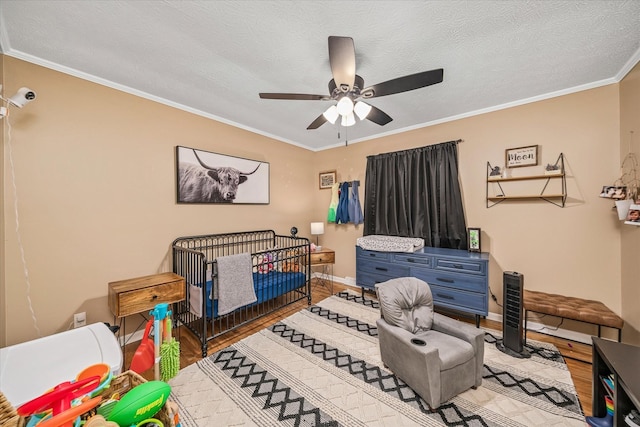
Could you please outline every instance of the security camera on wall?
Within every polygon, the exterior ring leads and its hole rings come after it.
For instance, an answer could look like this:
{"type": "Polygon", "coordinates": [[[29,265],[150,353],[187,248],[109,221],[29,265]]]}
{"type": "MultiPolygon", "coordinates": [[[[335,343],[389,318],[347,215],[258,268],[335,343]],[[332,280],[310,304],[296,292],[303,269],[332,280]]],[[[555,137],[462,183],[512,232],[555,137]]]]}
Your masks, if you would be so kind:
{"type": "Polygon", "coordinates": [[[24,107],[28,103],[32,101],[36,98],[36,93],[32,90],[26,87],[21,87],[17,92],[17,93],[8,99],[9,103],[19,108],[24,107]]]}

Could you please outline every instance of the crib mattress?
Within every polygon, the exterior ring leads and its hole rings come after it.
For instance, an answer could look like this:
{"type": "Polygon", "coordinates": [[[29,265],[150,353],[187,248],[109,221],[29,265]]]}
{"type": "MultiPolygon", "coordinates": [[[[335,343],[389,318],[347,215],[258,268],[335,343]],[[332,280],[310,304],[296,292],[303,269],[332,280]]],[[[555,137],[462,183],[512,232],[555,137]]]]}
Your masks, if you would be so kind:
{"type": "MultiPolygon", "coordinates": [[[[301,272],[286,272],[272,271],[266,274],[253,273],[253,280],[257,301],[249,306],[252,306],[267,301],[304,286],[306,283],[306,275],[301,272]]],[[[214,318],[218,316],[218,299],[212,300],[209,296],[206,300],[206,311],[208,319],[212,317],[212,309],[214,318]]],[[[205,295],[211,296],[212,281],[207,281],[205,295]]]]}

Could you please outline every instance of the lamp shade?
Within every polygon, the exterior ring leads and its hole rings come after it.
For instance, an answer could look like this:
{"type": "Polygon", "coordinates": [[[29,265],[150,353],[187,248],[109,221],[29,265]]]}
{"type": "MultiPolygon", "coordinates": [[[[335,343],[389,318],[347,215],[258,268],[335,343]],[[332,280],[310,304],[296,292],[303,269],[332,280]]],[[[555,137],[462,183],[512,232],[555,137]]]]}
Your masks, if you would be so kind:
{"type": "Polygon", "coordinates": [[[354,111],[359,118],[360,120],[364,120],[368,115],[372,109],[373,108],[369,105],[361,101],[359,101],[355,104],[354,111]]]}
{"type": "Polygon", "coordinates": [[[324,234],[324,223],[322,222],[313,222],[310,224],[311,228],[311,234],[314,235],[319,235],[324,234]]]}
{"type": "Polygon", "coordinates": [[[335,105],[333,105],[327,109],[323,114],[326,119],[332,124],[334,124],[338,118],[339,114],[335,105]]]}
{"type": "Polygon", "coordinates": [[[354,114],[352,112],[347,115],[343,115],[341,121],[342,126],[344,126],[346,127],[354,125],[356,123],[354,114]]]}
{"type": "Polygon", "coordinates": [[[340,115],[345,116],[353,112],[354,104],[352,100],[349,96],[343,96],[338,102],[336,106],[337,110],[337,111],[340,115]]]}

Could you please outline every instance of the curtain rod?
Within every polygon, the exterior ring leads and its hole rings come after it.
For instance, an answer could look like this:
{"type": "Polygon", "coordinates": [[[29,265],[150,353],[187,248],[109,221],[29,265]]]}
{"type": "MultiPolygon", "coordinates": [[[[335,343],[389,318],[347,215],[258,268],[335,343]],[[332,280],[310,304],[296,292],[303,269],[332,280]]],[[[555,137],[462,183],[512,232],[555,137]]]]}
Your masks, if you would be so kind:
{"type": "Polygon", "coordinates": [[[438,145],[447,144],[452,144],[452,143],[457,145],[459,143],[464,142],[464,139],[457,139],[459,140],[454,140],[432,144],[426,146],[407,149],[394,152],[384,153],[380,153],[376,155],[370,155],[366,157],[369,158],[386,155],[395,155],[399,153],[408,152],[414,150],[418,150],[436,146],[438,145]]]}

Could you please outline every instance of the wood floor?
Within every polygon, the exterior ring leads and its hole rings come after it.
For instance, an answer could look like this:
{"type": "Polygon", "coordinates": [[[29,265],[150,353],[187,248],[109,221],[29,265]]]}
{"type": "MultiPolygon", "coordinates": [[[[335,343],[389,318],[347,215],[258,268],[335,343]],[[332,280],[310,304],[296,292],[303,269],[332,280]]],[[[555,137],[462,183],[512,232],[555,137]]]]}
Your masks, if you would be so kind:
{"type": "MultiPolygon", "coordinates": [[[[592,407],[591,346],[533,332],[528,332],[527,337],[534,340],[548,342],[554,344],[564,356],[585,415],[591,415],[592,407]]],[[[241,327],[218,338],[209,343],[208,353],[211,354],[287,317],[292,314],[308,307],[305,299],[241,327]]],[[[178,328],[174,331],[180,343],[181,351],[181,369],[200,360],[200,344],[188,331],[178,328]]],[[[330,296],[330,291],[325,287],[313,283],[312,288],[312,303],[314,304],[330,296]]],[[[131,359],[139,343],[128,344],[125,350],[125,368],[129,367],[131,359]]],[[[503,329],[501,323],[488,320],[482,320],[480,325],[497,330],[503,329]]],[[[334,293],[347,289],[355,289],[335,282],[334,287],[334,293]]],[[[153,368],[141,375],[150,380],[154,377],[153,368]]],[[[375,294],[367,292],[367,296],[375,298],[375,294]]],[[[471,319],[461,317],[460,320],[471,321],[471,319]]]]}

